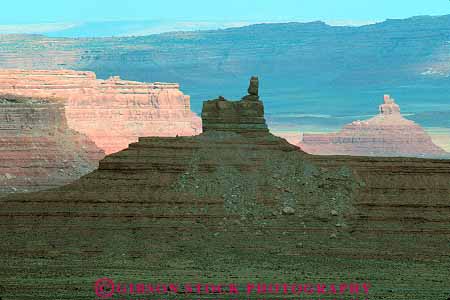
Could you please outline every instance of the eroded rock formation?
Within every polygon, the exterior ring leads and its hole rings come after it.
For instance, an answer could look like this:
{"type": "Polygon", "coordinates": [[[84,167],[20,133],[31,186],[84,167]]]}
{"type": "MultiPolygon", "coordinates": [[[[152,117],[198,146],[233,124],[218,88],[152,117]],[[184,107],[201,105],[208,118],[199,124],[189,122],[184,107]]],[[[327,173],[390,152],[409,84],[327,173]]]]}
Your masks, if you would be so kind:
{"type": "Polygon", "coordinates": [[[42,298],[56,294],[79,299],[92,296],[92,279],[112,272],[125,278],[149,277],[155,282],[165,282],[169,276],[172,282],[231,282],[241,285],[267,276],[278,282],[299,282],[298,269],[305,269],[300,280],[307,282],[362,280],[371,282],[371,297],[388,298],[396,291],[396,296],[404,300],[413,295],[421,299],[438,299],[442,291],[428,287],[435,282],[447,282],[449,221],[450,160],[429,160],[413,158],[341,157],[313,156],[269,133],[250,134],[239,126],[239,119],[246,125],[249,113],[263,118],[259,105],[239,113],[236,108],[241,106],[221,99],[204,104],[207,112],[212,104],[214,115],[231,121],[226,131],[220,125],[217,130],[207,124],[223,123],[205,116],[206,132],[194,137],[144,137],[124,150],[108,156],[101,161],[98,169],[70,185],[49,191],[0,199],[0,238],[2,242],[0,279],[5,297],[16,295],[24,289],[16,283],[20,274],[27,273],[27,295],[42,298]],[[53,282],[58,278],[59,284],[34,287],[41,282],[53,282]],[[52,268],[42,268],[46,263],[52,268]]]}
{"type": "Polygon", "coordinates": [[[243,97],[241,101],[229,101],[221,96],[217,99],[207,101],[203,103],[202,116],[203,131],[229,131],[247,135],[256,135],[261,134],[266,136],[269,131],[264,116],[264,104],[259,100],[258,91],[258,78],[252,76],[248,90],[248,95],[243,97]]]}
{"type": "Polygon", "coordinates": [[[179,84],[163,83],[145,83],[122,80],[118,77],[112,77],[107,80],[98,80],[93,72],[82,72],[66,70],[46,71],[0,70],[0,93],[4,93],[35,97],[44,97],[60,98],[65,100],[67,121],[70,128],[85,134],[108,154],[119,151],[127,147],[129,143],[136,142],[139,136],[181,136],[198,134],[201,130],[201,120],[190,109],[190,97],[183,94],[179,89],[179,84]]]}
{"type": "Polygon", "coordinates": [[[363,121],[356,121],[345,126],[340,132],[327,134],[312,134],[304,133],[299,146],[305,151],[312,154],[327,155],[381,156],[434,157],[450,157],[450,154],[445,151],[433,143],[430,136],[416,123],[405,118],[401,115],[399,106],[395,102],[389,95],[384,95],[384,103],[379,106],[379,114],[371,119],[363,121]]]}
{"type": "Polygon", "coordinates": [[[88,137],[69,128],[65,118],[64,107],[62,103],[40,99],[2,95],[0,99],[0,196],[5,193],[16,192],[35,191],[63,185],[73,181],[95,169],[98,165],[98,161],[104,157],[104,152],[97,147],[88,137]]]}

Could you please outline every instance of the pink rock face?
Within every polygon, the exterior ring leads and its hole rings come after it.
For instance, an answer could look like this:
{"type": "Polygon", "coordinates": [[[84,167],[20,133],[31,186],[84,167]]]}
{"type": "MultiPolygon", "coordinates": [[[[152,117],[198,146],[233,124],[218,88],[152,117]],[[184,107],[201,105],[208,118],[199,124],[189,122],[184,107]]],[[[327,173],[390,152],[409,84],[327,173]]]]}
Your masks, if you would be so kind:
{"type": "Polygon", "coordinates": [[[384,95],[384,102],[379,108],[380,114],[366,121],[355,121],[345,126],[340,132],[328,134],[303,134],[299,146],[306,152],[313,154],[324,155],[343,155],[366,156],[397,156],[420,157],[447,157],[450,155],[432,142],[431,138],[419,125],[412,121],[405,119],[400,113],[400,108],[389,95],[384,95]]]}
{"type": "Polygon", "coordinates": [[[98,161],[104,157],[104,152],[84,135],[68,128],[64,112],[64,105],[60,103],[53,103],[42,100],[5,97],[0,95],[0,196],[4,193],[34,191],[51,188],[69,183],[90,172],[98,167],[98,161]]]}
{"type": "Polygon", "coordinates": [[[108,154],[116,152],[127,148],[129,144],[138,141],[138,137],[149,136],[186,136],[199,134],[201,130],[201,119],[190,110],[190,97],[180,92],[178,84],[168,83],[145,83],[121,80],[118,76],[112,77],[107,80],[96,79],[95,73],[66,70],[45,71],[33,70],[0,70],[0,93],[45,98],[49,97],[62,99],[65,104],[66,116],[69,127],[86,135],[108,154]]]}

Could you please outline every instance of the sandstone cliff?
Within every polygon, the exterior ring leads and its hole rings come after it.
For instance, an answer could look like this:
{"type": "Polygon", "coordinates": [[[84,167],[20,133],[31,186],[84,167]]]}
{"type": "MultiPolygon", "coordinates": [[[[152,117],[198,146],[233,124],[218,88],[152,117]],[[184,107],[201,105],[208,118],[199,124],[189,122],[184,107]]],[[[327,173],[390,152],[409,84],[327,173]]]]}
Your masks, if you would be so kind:
{"type": "Polygon", "coordinates": [[[98,161],[104,157],[104,152],[95,146],[95,144],[84,135],[68,128],[65,117],[63,104],[40,99],[11,96],[0,96],[0,193],[34,191],[51,188],[69,183],[90,172],[98,166],[98,161]]]}
{"type": "Polygon", "coordinates": [[[145,83],[122,80],[118,77],[112,77],[107,80],[97,80],[95,73],[65,70],[48,71],[0,70],[0,93],[5,93],[35,97],[55,97],[64,99],[67,120],[69,127],[87,135],[91,139],[107,154],[119,151],[125,148],[131,143],[137,141],[138,136],[156,136],[195,135],[201,131],[201,121],[190,109],[190,97],[183,94],[179,89],[178,84],[162,83],[145,83]]]}
{"type": "MultiPolygon", "coordinates": [[[[53,190],[25,195],[16,195],[0,200],[0,239],[5,247],[0,253],[3,271],[0,280],[5,287],[0,292],[7,298],[13,295],[28,296],[41,299],[68,298],[78,299],[93,296],[92,281],[99,277],[128,278],[150,278],[154,282],[231,282],[239,284],[250,282],[370,282],[372,288],[370,296],[381,299],[410,299],[412,294],[418,299],[436,299],[442,296],[442,290],[428,288],[437,281],[444,289],[448,288],[448,277],[450,225],[448,196],[450,191],[450,161],[409,158],[341,157],[312,156],[264,130],[263,102],[252,94],[240,101],[230,102],[221,98],[205,103],[205,132],[195,137],[144,137],[124,150],[110,155],[101,161],[98,169],[70,185],[53,190]],[[45,284],[58,279],[58,286],[45,284]],[[26,280],[16,282],[26,272],[26,280]]],[[[196,295],[197,299],[211,295],[196,295]]],[[[279,294],[270,297],[285,297],[279,294]]]]}
{"type": "Polygon", "coordinates": [[[415,122],[405,119],[400,113],[400,108],[391,97],[385,94],[384,102],[379,108],[379,115],[364,121],[356,121],[347,125],[339,133],[323,134],[312,134],[304,133],[298,145],[305,151],[312,154],[325,155],[379,156],[436,157],[450,157],[450,154],[445,151],[433,143],[430,136],[415,122]]]}

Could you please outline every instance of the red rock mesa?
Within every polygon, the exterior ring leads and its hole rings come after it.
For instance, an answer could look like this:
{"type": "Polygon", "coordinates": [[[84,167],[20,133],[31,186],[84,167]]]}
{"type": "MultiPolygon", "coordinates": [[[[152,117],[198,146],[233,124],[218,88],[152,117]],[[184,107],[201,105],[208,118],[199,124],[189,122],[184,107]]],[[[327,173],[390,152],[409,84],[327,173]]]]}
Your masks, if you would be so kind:
{"type": "Polygon", "coordinates": [[[400,108],[389,95],[385,95],[383,104],[378,107],[380,112],[377,116],[365,121],[355,121],[345,126],[340,132],[328,134],[304,134],[299,145],[305,151],[312,154],[327,155],[382,156],[434,157],[447,157],[449,154],[433,143],[430,137],[419,125],[412,121],[404,118],[400,113],[400,108]]]}
{"type": "Polygon", "coordinates": [[[146,83],[122,80],[118,77],[112,77],[107,80],[97,80],[95,73],[66,70],[36,70],[32,71],[18,70],[0,70],[0,93],[43,98],[49,97],[64,99],[67,120],[69,127],[87,135],[99,147],[109,154],[126,148],[130,143],[135,142],[142,136],[187,136],[201,133],[201,119],[190,110],[190,97],[180,92],[178,84],[170,83],[146,83]]]}

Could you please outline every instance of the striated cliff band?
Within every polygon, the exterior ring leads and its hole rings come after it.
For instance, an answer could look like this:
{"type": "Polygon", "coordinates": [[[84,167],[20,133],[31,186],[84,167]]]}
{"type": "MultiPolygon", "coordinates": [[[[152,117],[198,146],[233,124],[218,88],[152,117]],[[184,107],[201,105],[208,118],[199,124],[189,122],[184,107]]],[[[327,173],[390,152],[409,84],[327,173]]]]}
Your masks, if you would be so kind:
{"type": "Polygon", "coordinates": [[[400,108],[389,95],[384,95],[384,103],[379,106],[379,114],[371,119],[363,121],[355,121],[345,126],[340,132],[327,134],[312,134],[304,133],[299,144],[302,150],[312,154],[323,155],[343,155],[366,156],[396,156],[440,158],[450,158],[450,154],[434,144],[430,136],[416,123],[403,117],[400,112],[400,108]]]}
{"type": "MultiPolygon", "coordinates": [[[[434,115],[431,125],[426,117],[418,115],[416,121],[427,127],[449,127],[449,109],[445,106],[450,89],[450,75],[448,37],[450,33],[450,15],[440,16],[422,16],[405,19],[391,19],[375,24],[364,26],[330,26],[322,22],[296,23],[268,23],[228,29],[188,32],[176,32],[144,36],[96,38],[61,38],[38,35],[0,35],[0,68],[43,69],[57,69],[64,68],[94,71],[99,78],[105,79],[116,74],[131,80],[148,82],[159,81],[174,81],[180,83],[186,93],[193,97],[192,105],[196,113],[201,111],[201,100],[216,94],[240,95],[248,74],[258,74],[267,82],[264,97],[266,106],[272,113],[300,112],[304,114],[325,114],[336,116],[344,114],[365,115],[371,112],[361,100],[367,97],[375,97],[388,90],[409,100],[402,107],[410,113],[424,112],[424,106],[434,115]]],[[[118,30],[109,24],[110,29],[118,30]]]]}
{"type": "Polygon", "coordinates": [[[64,99],[66,116],[69,127],[86,135],[108,154],[124,149],[131,143],[137,141],[139,136],[158,136],[195,135],[201,131],[201,119],[190,110],[190,97],[183,94],[179,89],[179,85],[171,83],[146,83],[123,80],[116,76],[112,77],[107,80],[97,80],[95,73],[67,70],[29,70],[0,70],[0,93],[43,98],[47,97],[64,99]]]}
{"type": "Polygon", "coordinates": [[[448,106],[448,96],[450,92],[450,45],[447,40],[450,33],[450,15],[440,16],[422,16],[405,19],[392,19],[366,26],[330,26],[322,22],[296,23],[268,23],[228,29],[190,32],[176,32],[144,36],[96,38],[62,38],[39,35],[0,35],[0,68],[43,69],[59,69],[63,68],[92,71],[100,78],[105,79],[115,75],[141,82],[166,81],[179,83],[185,93],[192,96],[191,106],[194,112],[201,113],[202,100],[218,94],[226,94],[237,98],[245,87],[245,80],[249,74],[258,74],[265,80],[264,102],[270,113],[266,116],[269,127],[280,132],[292,132],[293,128],[317,132],[327,132],[331,128],[341,128],[361,116],[373,114],[372,106],[360,99],[374,99],[387,91],[408,101],[400,102],[403,111],[408,112],[408,118],[425,128],[437,144],[450,152],[450,110],[448,106]]]}
{"type": "MultiPolygon", "coordinates": [[[[308,155],[286,141],[270,134],[265,126],[264,107],[258,96],[258,81],[254,77],[247,96],[234,103],[221,97],[204,103],[202,114],[204,133],[191,137],[142,137],[125,150],[109,155],[101,161],[98,169],[65,187],[31,194],[14,195],[0,200],[0,238],[2,242],[0,282],[0,295],[6,299],[86,299],[96,297],[92,287],[96,279],[106,277],[126,282],[227,283],[245,284],[249,282],[306,283],[370,282],[370,299],[446,299],[449,290],[450,208],[448,196],[450,191],[450,161],[412,158],[393,158],[308,155]]],[[[356,298],[346,290],[345,295],[320,295],[323,299],[356,298]]],[[[266,299],[286,297],[273,291],[266,299]]],[[[239,295],[249,299],[260,299],[261,295],[239,295]]],[[[196,298],[208,298],[212,295],[195,295],[196,298]]],[[[295,298],[306,298],[306,294],[296,294],[295,298]]]]}
{"type": "Polygon", "coordinates": [[[0,95],[0,196],[5,193],[35,191],[63,185],[69,183],[90,172],[98,166],[98,161],[104,157],[104,152],[95,145],[88,137],[69,128],[66,121],[63,104],[55,101],[49,101],[45,99],[0,95]]]}

